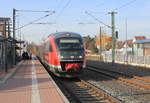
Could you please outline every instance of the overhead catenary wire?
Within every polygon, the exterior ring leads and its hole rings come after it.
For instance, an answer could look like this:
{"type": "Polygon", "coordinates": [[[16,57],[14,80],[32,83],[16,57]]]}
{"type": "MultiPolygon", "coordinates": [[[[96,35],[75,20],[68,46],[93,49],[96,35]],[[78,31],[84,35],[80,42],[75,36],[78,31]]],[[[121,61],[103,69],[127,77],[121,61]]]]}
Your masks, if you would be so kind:
{"type": "Polygon", "coordinates": [[[108,25],[101,21],[90,13],[86,11],[85,12],[85,13],[93,18],[100,23],[104,25],[109,28],[113,28],[112,27],[108,25]]]}
{"type": "Polygon", "coordinates": [[[113,11],[115,11],[123,8],[135,2],[136,1],[138,0],[132,0],[124,4],[119,7],[114,9],[113,11]]]}
{"type": "Polygon", "coordinates": [[[53,23],[49,22],[45,23],[40,22],[38,23],[31,23],[34,24],[43,24],[43,25],[47,24],[52,25],[53,24],[57,24],[55,23],[51,22],[53,23]]]}
{"type": "Polygon", "coordinates": [[[64,7],[63,7],[61,11],[62,13],[65,9],[66,8],[67,8],[71,1],[72,0],[68,0],[68,1],[64,7]]]}
{"type": "MultiPolygon", "coordinates": [[[[64,11],[69,5],[71,2],[71,0],[68,0],[64,7],[61,9],[60,8],[60,13],[59,11],[57,16],[56,14],[56,17],[54,21],[57,25],[58,27],[57,28],[58,30],[60,23],[58,26],[58,20],[64,11]]],[[[58,31],[57,29],[56,32],[58,31]]]]}
{"type": "Polygon", "coordinates": [[[58,21],[57,20],[61,15],[71,2],[71,0],[68,0],[68,1],[65,6],[61,9],[59,13],[56,17],[56,20],[54,21],[58,21]]]}
{"type": "Polygon", "coordinates": [[[29,23],[17,28],[18,29],[14,29],[16,30],[20,29],[29,25],[35,22],[45,18],[46,17],[47,17],[53,14],[54,12],[55,14],[55,11],[51,11],[47,10],[46,11],[38,10],[21,10],[15,9],[15,11],[20,12],[37,12],[50,13],[46,15],[35,20],[30,22],[29,23]]]}
{"type": "Polygon", "coordinates": [[[20,27],[15,29],[16,30],[20,29],[27,26],[32,24],[36,22],[45,18],[51,15],[52,14],[48,14],[46,15],[41,17],[28,23],[29,24],[26,24],[20,27]]]}
{"type": "Polygon", "coordinates": [[[89,22],[83,23],[85,22],[80,22],[77,24],[84,24],[82,25],[87,24],[97,24],[93,22],[89,22]]]}
{"type": "Polygon", "coordinates": [[[15,11],[27,12],[41,12],[45,13],[43,12],[48,13],[55,13],[55,11],[50,11],[46,10],[48,11],[36,10],[17,10],[15,11]]]}
{"type": "Polygon", "coordinates": [[[63,3],[64,0],[61,0],[58,4],[54,10],[56,11],[59,10],[59,9],[63,3]]]}
{"type": "MultiPolygon", "coordinates": [[[[135,2],[136,1],[138,0],[132,0],[128,2],[110,11],[116,11],[121,9],[135,2]]],[[[100,14],[104,14],[108,15],[108,12],[91,12],[94,13],[100,14]]]]}

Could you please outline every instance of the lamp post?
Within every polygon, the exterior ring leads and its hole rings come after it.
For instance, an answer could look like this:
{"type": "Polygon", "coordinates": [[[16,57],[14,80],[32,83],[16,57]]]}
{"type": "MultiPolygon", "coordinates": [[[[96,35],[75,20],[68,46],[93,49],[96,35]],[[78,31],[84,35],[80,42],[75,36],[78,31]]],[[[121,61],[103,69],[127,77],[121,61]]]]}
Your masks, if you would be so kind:
{"type": "Polygon", "coordinates": [[[16,24],[15,26],[16,20],[16,9],[13,9],[13,64],[16,65],[16,47],[15,49],[16,45],[16,40],[15,42],[16,38],[16,32],[15,28],[16,24]]]}
{"type": "Polygon", "coordinates": [[[111,14],[111,26],[108,25],[101,21],[90,13],[86,11],[85,12],[86,14],[90,16],[95,20],[100,23],[104,25],[112,30],[112,65],[114,65],[115,61],[115,47],[116,41],[115,28],[115,16],[116,12],[113,11],[108,13],[111,14]]]}
{"type": "MultiPolygon", "coordinates": [[[[16,65],[16,30],[20,29],[33,23],[36,21],[37,21],[44,18],[44,17],[48,17],[50,15],[56,12],[54,11],[42,11],[38,10],[40,11],[32,10],[18,10],[14,8],[13,11],[13,46],[14,44],[13,49],[13,64],[16,65]],[[16,12],[37,12],[35,13],[40,12],[49,13],[51,14],[46,15],[43,17],[39,18],[38,19],[31,22],[30,23],[16,29],[16,12]]],[[[20,35],[21,35],[21,34],[20,33],[20,35]]]]}
{"type": "Polygon", "coordinates": [[[115,12],[111,11],[113,12],[108,13],[111,14],[111,20],[112,18],[111,22],[112,36],[112,65],[114,65],[115,61],[115,51],[116,45],[116,41],[115,28],[115,16],[116,12],[115,12]]]}

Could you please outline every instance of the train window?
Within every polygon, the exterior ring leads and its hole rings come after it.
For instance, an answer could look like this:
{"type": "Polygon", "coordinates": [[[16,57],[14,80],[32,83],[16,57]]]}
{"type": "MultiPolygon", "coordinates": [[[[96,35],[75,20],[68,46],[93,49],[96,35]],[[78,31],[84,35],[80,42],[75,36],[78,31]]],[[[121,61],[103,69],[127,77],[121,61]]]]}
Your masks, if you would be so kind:
{"type": "Polygon", "coordinates": [[[82,47],[82,42],[77,38],[62,38],[57,41],[57,42],[59,49],[81,49],[82,47]]]}
{"type": "Polygon", "coordinates": [[[49,52],[52,52],[52,46],[50,42],[49,45],[49,52]]]}

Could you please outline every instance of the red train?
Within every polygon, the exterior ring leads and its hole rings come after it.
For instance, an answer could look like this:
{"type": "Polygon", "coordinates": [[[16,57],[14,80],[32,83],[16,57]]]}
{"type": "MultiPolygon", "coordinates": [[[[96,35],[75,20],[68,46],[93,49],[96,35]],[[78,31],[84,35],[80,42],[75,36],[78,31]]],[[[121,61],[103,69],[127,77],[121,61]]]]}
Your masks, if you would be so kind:
{"type": "Polygon", "coordinates": [[[83,43],[83,39],[80,34],[75,33],[71,32],[57,32],[59,33],[54,33],[48,36],[48,37],[41,46],[39,52],[40,50],[39,56],[44,64],[48,66],[48,69],[52,72],[57,76],[62,77],[76,77],[80,75],[83,71],[86,65],[85,54],[84,46],[83,43]]]}

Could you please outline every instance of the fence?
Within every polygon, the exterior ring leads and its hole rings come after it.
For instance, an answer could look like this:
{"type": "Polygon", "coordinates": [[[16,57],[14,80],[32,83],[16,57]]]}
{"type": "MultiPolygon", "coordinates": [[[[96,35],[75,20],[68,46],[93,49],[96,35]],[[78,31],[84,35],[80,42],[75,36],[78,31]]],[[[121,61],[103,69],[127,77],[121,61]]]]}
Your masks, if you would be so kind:
{"type": "MultiPolygon", "coordinates": [[[[128,64],[142,66],[146,66],[150,67],[150,56],[142,56],[128,55],[117,55],[119,54],[115,55],[115,62],[120,63],[128,64]]],[[[103,54],[103,56],[102,57],[104,62],[111,62],[112,58],[112,55],[110,54],[103,54]]],[[[98,55],[87,55],[87,59],[90,60],[100,60],[100,56],[98,55]]]]}

